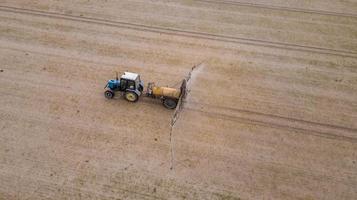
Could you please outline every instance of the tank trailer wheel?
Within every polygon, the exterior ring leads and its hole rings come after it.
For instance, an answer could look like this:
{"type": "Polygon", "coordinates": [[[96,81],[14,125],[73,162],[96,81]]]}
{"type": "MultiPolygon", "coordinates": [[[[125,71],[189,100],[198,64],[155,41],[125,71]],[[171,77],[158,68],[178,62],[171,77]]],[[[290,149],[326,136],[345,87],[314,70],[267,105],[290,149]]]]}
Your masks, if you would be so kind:
{"type": "Polygon", "coordinates": [[[107,90],[104,92],[104,96],[108,99],[112,99],[114,96],[114,92],[110,91],[111,90],[107,90]]]}
{"type": "Polygon", "coordinates": [[[130,102],[137,102],[139,97],[138,96],[136,93],[132,92],[128,91],[130,92],[126,92],[125,95],[125,99],[130,102]]]}
{"type": "Polygon", "coordinates": [[[177,101],[173,99],[167,98],[166,97],[163,101],[163,104],[166,108],[171,109],[175,109],[177,105],[177,101]]]}

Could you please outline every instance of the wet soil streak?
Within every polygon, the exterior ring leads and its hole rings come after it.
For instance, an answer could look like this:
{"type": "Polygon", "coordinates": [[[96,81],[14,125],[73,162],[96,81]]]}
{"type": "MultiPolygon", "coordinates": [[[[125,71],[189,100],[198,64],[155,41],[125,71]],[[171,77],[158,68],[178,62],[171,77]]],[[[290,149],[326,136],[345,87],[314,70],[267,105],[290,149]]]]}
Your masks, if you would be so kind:
{"type": "MultiPolygon", "coordinates": [[[[173,168],[174,156],[174,149],[172,140],[172,136],[174,129],[174,127],[179,117],[179,113],[180,113],[183,107],[183,98],[187,95],[181,95],[180,99],[179,100],[176,108],[172,116],[170,126],[170,145],[171,159],[171,163],[170,170],[174,169],[173,168]]],[[[192,71],[194,69],[193,67],[192,71]]],[[[191,74],[192,70],[190,73],[191,74]]]]}
{"type": "Polygon", "coordinates": [[[170,168],[171,170],[173,169],[174,157],[174,149],[172,140],[172,136],[174,129],[174,127],[179,117],[179,113],[181,112],[182,108],[182,97],[180,97],[178,104],[172,117],[170,125],[170,144],[171,160],[171,164],[170,168]]]}
{"type": "Polygon", "coordinates": [[[173,168],[174,156],[173,147],[174,149],[172,139],[173,128],[176,122],[176,119],[175,121],[173,117],[172,120],[170,130],[170,148],[171,158],[170,162],[171,162],[170,170],[174,169],[173,168]]]}
{"type": "Polygon", "coordinates": [[[184,101],[187,97],[190,91],[190,88],[192,84],[192,81],[190,80],[193,80],[201,70],[203,65],[203,61],[201,64],[193,66],[191,70],[186,78],[185,93],[181,95],[176,108],[172,116],[170,126],[170,145],[171,159],[171,163],[170,170],[172,170],[174,166],[174,149],[172,139],[173,141],[173,135],[174,127],[176,123],[179,118],[179,115],[183,108],[183,105],[184,101]]]}

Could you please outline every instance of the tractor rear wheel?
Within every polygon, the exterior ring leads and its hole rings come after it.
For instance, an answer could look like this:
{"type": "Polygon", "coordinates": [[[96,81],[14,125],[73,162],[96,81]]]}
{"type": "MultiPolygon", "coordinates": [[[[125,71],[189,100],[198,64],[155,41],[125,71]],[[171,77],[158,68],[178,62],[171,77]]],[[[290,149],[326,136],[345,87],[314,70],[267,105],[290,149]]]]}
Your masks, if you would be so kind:
{"type": "Polygon", "coordinates": [[[125,93],[125,99],[130,102],[134,102],[138,101],[138,97],[139,98],[137,94],[133,92],[129,92],[131,91],[125,93]]]}
{"type": "Polygon", "coordinates": [[[114,96],[114,92],[110,91],[111,90],[107,90],[104,92],[104,96],[108,99],[112,99],[114,96]]]}
{"type": "Polygon", "coordinates": [[[173,99],[169,98],[166,98],[163,100],[163,104],[166,108],[171,109],[175,109],[177,105],[177,101],[173,99]]]}

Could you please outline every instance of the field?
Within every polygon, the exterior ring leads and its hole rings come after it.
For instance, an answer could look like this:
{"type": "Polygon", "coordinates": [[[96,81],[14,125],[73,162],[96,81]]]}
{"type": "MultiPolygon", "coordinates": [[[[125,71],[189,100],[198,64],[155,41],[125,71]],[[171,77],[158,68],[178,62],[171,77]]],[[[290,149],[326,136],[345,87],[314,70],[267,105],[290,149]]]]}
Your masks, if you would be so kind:
{"type": "Polygon", "coordinates": [[[226,199],[315,199],[348,200],[357,198],[357,2],[353,0],[258,0],[254,1],[168,0],[78,0],[74,1],[0,0],[0,199],[226,199]],[[139,73],[146,84],[152,81],[164,86],[177,86],[194,65],[202,64],[192,79],[190,93],[174,126],[170,126],[173,111],[163,107],[160,101],[143,97],[136,103],[130,103],[119,97],[113,100],[104,99],[103,92],[107,80],[114,78],[116,72],[129,71],[139,73]]]}

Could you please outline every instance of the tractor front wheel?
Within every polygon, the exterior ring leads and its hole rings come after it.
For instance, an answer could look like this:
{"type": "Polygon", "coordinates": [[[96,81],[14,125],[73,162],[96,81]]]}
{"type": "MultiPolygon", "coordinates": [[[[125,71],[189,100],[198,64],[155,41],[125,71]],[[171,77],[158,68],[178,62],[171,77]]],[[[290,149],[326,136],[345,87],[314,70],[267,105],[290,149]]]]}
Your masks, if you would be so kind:
{"type": "Polygon", "coordinates": [[[166,108],[171,109],[175,109],[177,105],[177,101],[173,99],[169,98],[166,98],[163,100],[163,104],[166,108]]]}
{"type": "Polygon", "coordinates": [[[134,102],[138,101],[138,97],[139,98],[137,94],[133,92],[126,92],[125,95],[125,99],[130,102],[134,102]]]}
{"type": "Polygon", "coordinates": [[[109,90],[108,90],[104,92],[104,96],[108,99],[112,99],[114,96],[114,92],[113,92],[109,90]]]}

